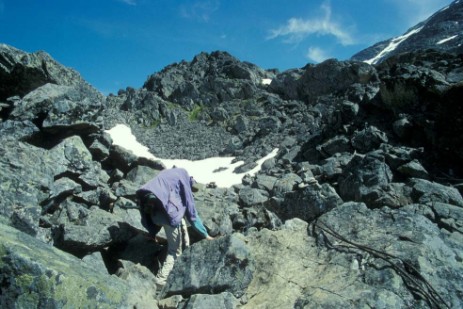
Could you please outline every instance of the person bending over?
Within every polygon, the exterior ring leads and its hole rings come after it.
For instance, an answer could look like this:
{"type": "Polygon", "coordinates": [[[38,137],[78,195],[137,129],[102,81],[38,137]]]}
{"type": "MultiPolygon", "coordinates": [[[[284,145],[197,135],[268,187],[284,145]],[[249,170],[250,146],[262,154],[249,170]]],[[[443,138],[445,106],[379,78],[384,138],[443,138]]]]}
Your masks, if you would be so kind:
{"type": "Polygon", "coordinates": [[[141,217],[141,223],[147,229],[151,236],[155,237],[162,227],[164,228],[167,240],[167,255],[163,264],[156,275],[156,284],[160,287],[164,285],[177,257],[182,253],[182,240],[185,247],[189,246],[189,239],[185,219],[189,222],[192,227],[205,239],[209,240],[213,239],[208,233],[199,216],[196,209],[193,194],[193,188],[194,180],[185,169],[181,168],[164,169],[155,177],[142,186],[136,193],[140,205],[141,217]]]}

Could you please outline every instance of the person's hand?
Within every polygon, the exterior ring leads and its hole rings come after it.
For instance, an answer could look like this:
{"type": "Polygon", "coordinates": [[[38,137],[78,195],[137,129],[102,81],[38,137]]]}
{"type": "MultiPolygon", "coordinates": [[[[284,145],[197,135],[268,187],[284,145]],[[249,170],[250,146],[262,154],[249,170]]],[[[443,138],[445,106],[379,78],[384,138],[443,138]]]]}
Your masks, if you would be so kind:
{"type": "Polygon", "coordinates": [[[215,238],[208,235],[206,238],[206,240],[212,240],[215,238]]]}

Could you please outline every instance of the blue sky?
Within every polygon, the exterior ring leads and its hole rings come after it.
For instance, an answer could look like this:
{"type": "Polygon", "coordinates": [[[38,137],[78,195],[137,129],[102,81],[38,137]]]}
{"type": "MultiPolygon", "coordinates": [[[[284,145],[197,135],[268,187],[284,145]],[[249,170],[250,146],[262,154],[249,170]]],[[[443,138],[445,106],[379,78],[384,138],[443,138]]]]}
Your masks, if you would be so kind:
{"type": "Polygon", "coordinates": [[[55,0],[0,0],[0,43],[4,43],[28,52],[44,50],[59,62],[78,71],[88,82],[106,94],[130,87],[141,88],[148,75],[159,71],[170,64],[184,60],[190,61],[197,53],[224,50],[243,61],[248,61],[266,69],[276,68],[282,71],[303,66],[309,63],[317,63],[328,58],[347,59],[357,52],[379,41],[402,34],[409,28],[451,2],[451,0],[236,0],[192,0],[184,1],[162,0],[83,0],[77,1],[55,0]]]}

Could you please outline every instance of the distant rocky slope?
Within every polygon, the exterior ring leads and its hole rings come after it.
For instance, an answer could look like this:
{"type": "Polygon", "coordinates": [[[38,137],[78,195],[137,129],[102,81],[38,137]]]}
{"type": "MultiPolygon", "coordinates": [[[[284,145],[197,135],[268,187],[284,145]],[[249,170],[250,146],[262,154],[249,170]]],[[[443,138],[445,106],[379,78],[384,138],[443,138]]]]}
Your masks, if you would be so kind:
{"type": "Polygon", "coordinates": [[[365,61],[371,64],[379,63],[395,55],[406,52],[429,49],[448,52],[463,53],[463,1],[457,0],[452,2],[449,6],[443,8],[424,21],[410,28],[401,36],[393,38],[377,43],[372,46],[365,49],[352,56],[351,60],[365,61]]]}
{"type": "Polygon", "coordinates": [[[149,77],[141,89],[128,88],[105,98],[74,71],[62,66],[44,52],[29,54],[6,45],[0,45],[0,307],[5,308],[322,308],[459,308],[463,306],[463,108],[463,63],[461,55],[439,51],[419,51],[392,56],[378,66],[356,61],[328,60],[320,64],[283,72],[267,71],[224,52],[202,53],[191,60],[171,65],[149,77]],[[208,231],[217,238],[212,241],[198,241],[193,233],[194,244],[180,256],[163,291],[156,290],[153,280],[158,258],[165,254],[165,246],[148,239],[142,227],[134,194],[137,188],[165,167],[159,162],[139,157],[113,143],[105,130],[121,123],[130,126],[137,137],[159,157],[194,158],[233,155],[245,162],[238,171],[248,171],[257,159],[279,147],[277,156],[264,162],[262,170],[255,177],[245,176],[241,184],[227,189],[204,185],[194,198],[208,231]]]}

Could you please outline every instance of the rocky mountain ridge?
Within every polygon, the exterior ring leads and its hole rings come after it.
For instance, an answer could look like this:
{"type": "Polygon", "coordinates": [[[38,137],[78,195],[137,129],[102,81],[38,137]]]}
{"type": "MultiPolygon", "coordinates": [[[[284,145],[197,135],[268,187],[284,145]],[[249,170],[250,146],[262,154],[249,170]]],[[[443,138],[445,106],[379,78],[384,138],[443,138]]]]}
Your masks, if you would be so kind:
{"type": "Polygon", "coordinates": [[[351,60],[361,61],[365,61],[371,64],[376,64],[382,62],[390,57],[401,53],[428,49],[455,53],[459,54],[463,53],[463,25],[461,21],[463,20],[463,3],[459,0],[455,0],[450,5],[443,8],[435,13],[426,20],[417,24],[409,29],[401,36],[389,39],[375,44],[357,53],[351,57],[351,60]]]}
{"type": "Polygon", "coordinates": [[[439,51],[418,51],[392,56],[377,66],[357,61],[328,60],[320,64],[283,72],[267,71],[224,52],[201,53],[192,60],[173,64],[149,77],[141,89],[128,88],[106,98],[84,81],[78,73],[57,63],[44,52],[28,54],[7,45],[0,45],[0,78],[2,85],[0,103],[0,305],[5,308],[22,307],[47,308],[79,307],[98,308],[359,308],[461,308],[463,296],[463,194],[463,124],[461,99],[463,92],[463,65],[461,55],[439,51]],[[245,176],[241,184],[228,188],[217,188],[204,183],[195,197],[197,208],[210,234],[217,237],[212,241],[198,241],[192,230],[193,245],[179,257],[164,289],[156,290],[153,279],[166,245],[153,242],[142,228],[134,191],[165,167],[161,162],[138,157],[126,149],[114,145],[106,131],[120,122],[130,127],[138,139],[160,157],[195,159],[227,154],[245,162],[238,170],[246,171],[254,167],[256,159],[279,147],[277,156],[265,162],[256,177],[245,176]]]}

